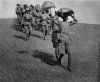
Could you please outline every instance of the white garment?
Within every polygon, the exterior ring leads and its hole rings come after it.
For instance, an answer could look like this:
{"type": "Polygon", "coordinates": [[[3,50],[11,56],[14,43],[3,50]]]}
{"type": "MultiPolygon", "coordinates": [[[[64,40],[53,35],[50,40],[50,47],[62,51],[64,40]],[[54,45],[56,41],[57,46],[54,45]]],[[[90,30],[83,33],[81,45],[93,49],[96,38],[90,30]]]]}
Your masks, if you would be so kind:
{"type": "Polygon", "coordinates": [[[51,12],[52,16],[55,16],[55,10],[56,12],[55,8],[51,8],[51,12]]]}
{"type": "Polygon", "coordinates": [[[60,17],[59,16],[59,21],[63,21],[64,20],[60,17]]]}
{"type": "Polygon", "coordinates": [[[67,19],[68,22],[73,21],[73,18],[70,16],[68,16],[68,21],[67,19]]]}

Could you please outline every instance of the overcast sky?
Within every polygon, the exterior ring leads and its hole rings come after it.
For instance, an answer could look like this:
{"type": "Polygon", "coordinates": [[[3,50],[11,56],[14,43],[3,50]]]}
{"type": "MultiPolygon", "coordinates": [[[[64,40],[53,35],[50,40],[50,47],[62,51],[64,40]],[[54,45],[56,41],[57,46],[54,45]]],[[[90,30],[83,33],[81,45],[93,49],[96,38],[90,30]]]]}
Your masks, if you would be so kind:
{"type": "MultiPolygon", "coordinates": [[[[49,0],[55,3],[56,7],[56,9],[58,9],[62,7],[72,8],[75,12],[75,14],[76,18],[80,21],[78,22],[84,23],[99,24],[100,24],[100,1],[98,0],[49,0]]],[[[16,3],[26,3],[36,5],[36,4],[40,4],[40,5],[45,1],[47,0],[0,0],[0,18],[9,18],[16,17],[15,11],[16,3]]]]}

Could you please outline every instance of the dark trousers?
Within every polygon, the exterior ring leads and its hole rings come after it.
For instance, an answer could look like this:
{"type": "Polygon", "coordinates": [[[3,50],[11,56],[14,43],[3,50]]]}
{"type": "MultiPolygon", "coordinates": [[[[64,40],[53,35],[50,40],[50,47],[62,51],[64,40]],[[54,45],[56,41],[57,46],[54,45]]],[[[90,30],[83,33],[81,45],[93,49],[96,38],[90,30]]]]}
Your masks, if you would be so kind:
{"type": "Polygon", "coordinates": [[[71,56],[69,44],[64,44],[64,47],[66,47],[62,49],[66,49],[65,50],[65,53],[61,53],[62,51],[60,53],[60,50],[58,50],[62,48],[60,48],[59,47],[59,42],[58,45],[55,49],[55,52],[57,60],[61,65],[61,60],[65,54],[68,54],[68,67],[71,67],[71,56]]]}
{"type": "Polygon", "coordinates": [[[47,25],[42,25],[43,37],[45,39],[48,33],[48,30],[47,25]]]}
{"type": "Polygon", "coordinates": [[[26,40],[29,39],[29,38],[31,34],[31,26],[25,25],[24,27],[26,36],[26,40]]]}

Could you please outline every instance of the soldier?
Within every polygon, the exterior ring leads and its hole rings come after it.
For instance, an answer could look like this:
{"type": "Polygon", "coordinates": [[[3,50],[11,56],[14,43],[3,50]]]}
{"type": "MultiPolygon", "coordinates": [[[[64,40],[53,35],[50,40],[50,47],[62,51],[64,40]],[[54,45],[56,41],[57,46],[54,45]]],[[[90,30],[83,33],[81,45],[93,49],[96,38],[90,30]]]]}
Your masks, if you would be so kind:
{"type": "Polygon", "coordinates": [[[24,25],[22,22],[23,17],[26,12],[26,6],[27,8],[26,4],[22,4],[24,5],[21,5],[21,9],[22,13],[20,14],[23,16],[20,17],[21,21],[21,29],[24,33],[25,32],[24,25]]]}
{"type": "Polygon", "coordinates": [[[40,16],[41,18],[40,6],[38,3],[35,7],[35,25],[36,23],[35,27],[36,25],[36,30],[39,30],[40,28],[40,16]]]}
{"type": "Polygon", "coordinates": [[[32,30],[31,23],[32,25],[32,20],[33,18],[31,14],[30,16],[30,12],[29,8],[26,8],[25,14],[24,15],[22,19],[22,23],[24,26],[25,31],[26,35],[26,39],[24,40],[28,40],[30,36],[32,30]]]}
{"type": "MultiPolygon", "coordinates": [[[[53,18],[52,18],[52,31],[53,31],[51,36],[51,40],[53,44],[53,48],[55,48],[55,54],[58,62],[58,52],[57,52],[57,45],[58,45],[58,34],[59,34],[59,17],[55,14],[55,16],[53,16],[53,18]]],[[[56,13],[56,12],[55,12],[56,13]]]]}
{"type": "Polygon", "coordinates": [[[23,5],[21,6],[22,10],[22,18],[23,16],[24,15],[26,10],[25,11],[25,6],[23,5]]]}
{"type": "Polygon", "coordinates": [[[20,15],[21,6],[22,5],[18,4],[17,3],[15,11],[17,15],[17,16],[19,19],[20,15]]]}
{"type": "Polygon", "coordinates": [[[35,16],[35,18],[36,30],[39,30],[40,25],[40,21],[41,13],[42,12],[36,11],[35,16]]]}
{"type": "Polygon", "coordinates": [[[17,4],[16,8],[17,20],[18,26],[19,24],[22,28],[21,24],[22,14],[22,5],[21,4],[17,4]]]}
{"type": "Polygon", "coordinates": [[[77,23],[77,20],[74,18],[72,22],[67,22],[68,20],[68,16],[64,16],[63,14],[63,21],[59,22],[59,31],[58,40],[59,38],[58,43],[58,49],[57,49],[59,52],[58,56],[59,54],[58,62],[61,66],[61,60],[64,55],[64,54],[68,54],[68,65],[67,69],[70,71],[72,71],[71,66],[71,56],[70,47],[71,43],[69,33],[69,27],[72,25],[77,23]]]}
{"type": "Polygon", "coordinates": [[[46,12],[47,11],[43,11],[41,18],[42,22],[43,35],[43,37],[44,41],[48,33],[48,29],[47,20],[51,19],[50,18],[46,12]]]}
{"type": "Polygon", "coordinates": [[[31,14],[33,18],[32,23],[32,29],[36,29],[34,28],[35,26],[35,13],[36,15],[35,11],[35,7],[31,4],[30,5],[30,14],[31,14]]]}
{"type": "MultiPolygon", "coordinates": [[[[73,21],[72,23],[70,22],[71,23],[67,22],[68,18],[68,16],[64,16],[63,14],[63,19],[62,17],[63,21],[60,21],[57,23],[54,22],[52,23],[58,26],[58,29],[56,33],[54,31],[52,35],[53,40],[52,38],[53,46],[55,48],[55,52],[57,60],[59,65],[61,65],[61,60],[65,54],[68,54],[68,65],[67,69],[70,71],[72,71],[71,68],[71,58],[70,45],[71,44],[69,34],[69,27],[77,22],[75,19],[73,24],[73,21]]],[[[55,29],[55,26],[53,26],[53,29],[55,29]]]]}
{"type": "Polygon", "coordinates": [[[36,4],[35,8],[36,10],[36,12],[40,12],[41,9],[39,4],[36,4]]]}
{"type": "Polygon", "coordinates": [[[62,22],[59,22],[59,32],[58,39],[59,37],[58,44],[58,48],[59,52],[58,56],[59,54],[58,62],[61,66],[61,60],[64,55],[64,54],[68,54],[68,68],[67,69],[71,71],[72,71],[71,68],[71,59],[70,46],[70,42],[69,31],[69,27],[70,25],[67,21],[67,17],[65,17],[62,22]]]}
{"type": "Polygon", "coordinates": [[[56,30],[59,30],[58,26],[59,22],[59,18],[56,14],[56,13],[55,11],[55,16],[52,17],[52,29],[54,33],[56,30]]]}
{"type": "Polygon", "coordinates": [[[47,21],[48,31],[48,35],[50,35],[52,26],[52,16],[50,12],[48,14],[49,19],[48,17],[47,21]]]}

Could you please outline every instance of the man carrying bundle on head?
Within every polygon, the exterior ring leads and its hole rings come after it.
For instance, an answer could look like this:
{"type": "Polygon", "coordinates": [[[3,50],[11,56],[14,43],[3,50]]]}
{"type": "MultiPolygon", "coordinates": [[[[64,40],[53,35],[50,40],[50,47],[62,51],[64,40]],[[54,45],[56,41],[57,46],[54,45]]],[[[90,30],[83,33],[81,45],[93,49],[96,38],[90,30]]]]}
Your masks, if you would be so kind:
{"type": "Polygon", "coordinates": [[[57,15],[63,19],[63,21],[60,21],[56,24],[58,24],[58,28],[59,28],[56,34],[56,39],[57,37],[56,42],[56,46],[54,46],[55,50],[56,57],[59,65],[61,65],[61,60],[65,54],[68,54],[68,65],[67,69],[70,71],[72,71],[71,68],[71,58],[70,45],[71,41],[70,43],[69,29],[70,26],[77,23],[77,20],[75,19],[76,18],[71,15],[73,18],[74,19],[73,22],[68,22],[67,19],[68,21],[68,16],[71,16],[67,14],[69,13],[64,11],[62,12],[61,10],[59,14],[59,12],[56,12],[56,16],[57,15]]]}

